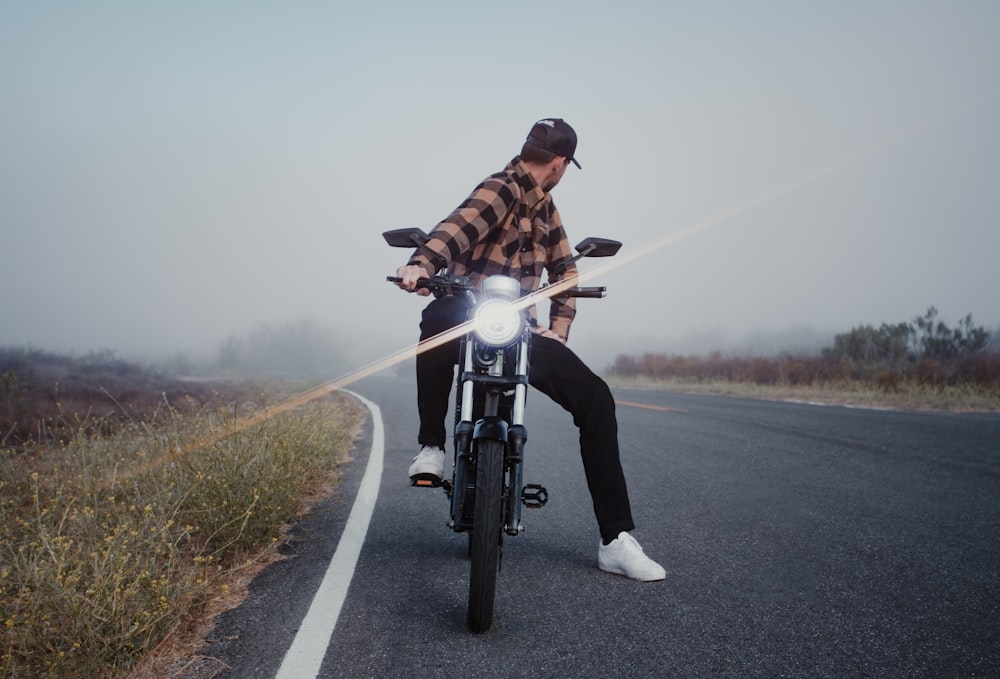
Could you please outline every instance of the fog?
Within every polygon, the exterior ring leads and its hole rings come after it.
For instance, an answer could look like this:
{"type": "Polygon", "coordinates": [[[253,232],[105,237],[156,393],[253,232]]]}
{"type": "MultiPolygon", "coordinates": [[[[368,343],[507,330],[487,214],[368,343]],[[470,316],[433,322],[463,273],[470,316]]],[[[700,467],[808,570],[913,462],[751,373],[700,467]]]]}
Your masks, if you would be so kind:
{"type": "Polygon", "coordinates": [[[594,234],[624,241],[622,256],[644,253],[587,283],[608,285],[607,300],[581,300],[569,344],[599,369],[621,352],[758,352],[815,348],[859,324],[908,321],[934,304],[949,324],[971,312],[977,324],[1000,328],[1000,228],[1000,40],[1000,4],[989,2],[526,3],[240,3],[10,2],[0,3],[0,345],[75,352],[109,349],[124,357],[151,360],[180,353],[212,357],[228,339],[267,325],[311,323],[334,330],[347,365],[361,365],[414,342],[423,299],[403,293],[383,281],[408,255],[383,245],[381,231],[406,226],[433,227],[482,180],[514,156],[534,120],[563,116],[579,133],[578,161],[553,194],[573,242],[594,234]]]}

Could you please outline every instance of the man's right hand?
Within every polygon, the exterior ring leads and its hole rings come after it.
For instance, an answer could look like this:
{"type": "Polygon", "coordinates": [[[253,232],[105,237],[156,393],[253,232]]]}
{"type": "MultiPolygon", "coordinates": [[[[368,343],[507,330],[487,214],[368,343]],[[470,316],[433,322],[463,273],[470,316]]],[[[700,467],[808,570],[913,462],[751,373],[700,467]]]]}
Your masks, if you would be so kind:
{"type": "Polygon", "coordinates": [[[427,277],[427,273],[423,266],[415,265],[407,265],[398,268],[396,274],[402,280],[396,284],[400,288],[409,292],[414,292],[421,296],[426,296],[430,294],[429,290],[425,288],[416,289],[417,280],[427,277]]]}

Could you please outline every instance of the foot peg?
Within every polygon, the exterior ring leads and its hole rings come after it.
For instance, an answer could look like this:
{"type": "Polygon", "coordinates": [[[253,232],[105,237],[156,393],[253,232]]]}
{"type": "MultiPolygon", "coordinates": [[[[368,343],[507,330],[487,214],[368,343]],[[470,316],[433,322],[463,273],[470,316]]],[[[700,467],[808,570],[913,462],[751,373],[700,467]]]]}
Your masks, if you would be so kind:
{"type": "Polygon", "coordinates": [[[521,501],[524,506],[530,508],[541,508],[548,502],[548,494],[546,489],[542,486],[538,484],[527,484],[522,488],[521,501]]]}
{"type": "Polygon", "coordinates": [[[410,476],[411,486],[419,487],[434,488],[442,486],[444,482],[440,478],[432,474],[423,473],[410,476]]]}

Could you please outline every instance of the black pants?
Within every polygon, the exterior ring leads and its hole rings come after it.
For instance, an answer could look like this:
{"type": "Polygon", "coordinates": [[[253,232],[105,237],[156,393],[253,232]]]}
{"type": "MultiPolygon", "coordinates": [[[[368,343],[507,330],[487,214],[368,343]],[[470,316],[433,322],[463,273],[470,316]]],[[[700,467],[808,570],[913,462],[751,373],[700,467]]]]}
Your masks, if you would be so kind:
{"type": "MultiPolygon", "coordinates": [[[[614,400],[606,383],[589,369],[565,344],[536,334],[532,338],[529,383],[571,413],[580,432],[580,449],[586,477],[602,539],[608,540],[634,528],[626,484],[620,461],[614,400]]],[[[454,367],[459,357],[459,339],[419,355],[416,360],[420,428],[418,444],[445,447],[449,397],[454,382],[454,367]]],[[[423,311],[420,340],[426,340],[467,320],[468,306],[460,297],[445,296],[434,300],[423,311]]]]}

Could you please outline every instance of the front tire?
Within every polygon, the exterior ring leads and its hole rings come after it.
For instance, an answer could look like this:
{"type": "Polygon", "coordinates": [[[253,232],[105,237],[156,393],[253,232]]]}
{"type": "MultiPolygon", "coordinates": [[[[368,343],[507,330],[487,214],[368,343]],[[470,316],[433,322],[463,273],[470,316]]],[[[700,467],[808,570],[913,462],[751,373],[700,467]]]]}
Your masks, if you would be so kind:
{"type": "Polygon", "coordinates": [[[492,625],[502,526],[502,496],[504,445],[497,440],[483,440],[478,442],[477,468],[476,473],[477,483],[472,535],[469,544],[471,561],[470,584],[467,622],[472,632],[483,633],[492,625]]]}

